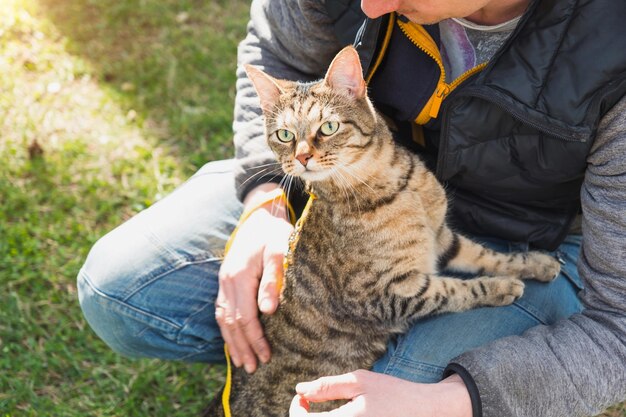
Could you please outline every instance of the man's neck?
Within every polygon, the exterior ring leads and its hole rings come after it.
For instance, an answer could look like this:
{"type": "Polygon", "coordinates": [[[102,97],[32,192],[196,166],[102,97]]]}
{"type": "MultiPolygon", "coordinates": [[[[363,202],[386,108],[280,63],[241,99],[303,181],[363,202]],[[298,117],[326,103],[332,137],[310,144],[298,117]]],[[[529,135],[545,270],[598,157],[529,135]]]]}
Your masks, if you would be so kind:
{"type": "Polygon", "coordinates": [[[530,0],[494,0],[486,6],[465,18],[470,21],[482,25],[495,25],[506,22],[524,13],[530,2],[530,0]]]}

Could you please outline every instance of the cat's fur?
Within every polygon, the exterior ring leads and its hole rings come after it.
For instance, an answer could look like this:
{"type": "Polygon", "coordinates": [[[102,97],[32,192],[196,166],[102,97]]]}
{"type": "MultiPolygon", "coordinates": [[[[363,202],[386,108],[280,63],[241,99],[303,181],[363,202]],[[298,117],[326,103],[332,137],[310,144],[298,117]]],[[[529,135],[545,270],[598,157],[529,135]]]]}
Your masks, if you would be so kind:
{"type": "MultiPolygon", "coordinates": [[[[415,154],[395,144],[384,120],[376,113],[367,97],[357,52],[350,47],[339,52],[323,81],[306,84],[276,80],[254,67],[245,68],[260,97],[265,116],[268,141],[287,174],[303,178],[317,198],[311,207],[310,214],[300,229],[296,247],[291,251],[279,308],[275,314],[261,317],[273,358],[249,376],[243,369],[234,369],[230,404],[233,417],[286,417],[296,383],[370,367],[384,352],[390,337],[406,330],[410,323],[425,315],[462,311],[476,307],[509,305],[523,294],[524,285],[520,279],[527,278],[549,281],[559,273],[559,264],[549,256],[539,253],[499,254],[451,231],[445,223],[447,200],[443,188],[415,154]],[[476,274],[477,278],[464,280],[438,275],[444,268],[476,274]],[[320,131],[322,123],[339,122],[338,131],[327,136],[320,131]],[[294,139],[286,143],[277,140],[277,129],[285,129],[293,133],[294,139]]],[[[213,417],[224,415],[219,394],[204,415],[213,417]]],[[[317,411],[329,405],[318,405],[317,411]]]]}

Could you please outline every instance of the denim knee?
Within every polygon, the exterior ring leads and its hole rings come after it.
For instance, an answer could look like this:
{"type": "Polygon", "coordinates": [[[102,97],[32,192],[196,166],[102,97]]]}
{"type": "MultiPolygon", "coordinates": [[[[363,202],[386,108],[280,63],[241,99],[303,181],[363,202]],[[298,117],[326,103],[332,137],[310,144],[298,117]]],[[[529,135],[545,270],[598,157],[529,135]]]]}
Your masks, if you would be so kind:
{"type": "Polygon", "coordinates": [[[207,362],[220,362],[223,358],[221,339],[217,325],[214,321],[214,298],[217,292],[217,279],[214,286],[209,281],[219,268],[219,262],[208,254],[205,258],[193,259],[180,258],[157,244],[148,244],[149,238],[142,238],[141,234],[126,230],[126,225],[100,239],[92,249],[77,278],[79,301],[85,318],[95,333],[116,352],[128,357],[152,357],[207,362]]]}
{"type": "Polygon", "coordinates": [[[79,301],[85,318],[93,331],[112,349],[122,355],[132,358],[136,358],[146,356],[147,349],[142,344],[142,327],[125,315],[123,311],[115,306],[116,300],[105,294],[96,288],[81,270],[77,279],[79,301]]]}
{"type": "Polygon", "coordinates": [[[242,207],[235,194],[232,161],[216,161],[205,165],[201,170],[169,195],[103,237],[95,244],[78,276],[79,299],[87,320],[97,334],[116,351],[128,356],[144,356],[202,361],[223,360],[223,342],[215,319],[214,304],[218,289],[217,278],[224,246],[241,213],[242,207]]]}
{"type": "MultiPolygon", "coordinates": [[[[133,315],[132,308],[126,301],[128,297],[143,280],[137,267],[145,263],[138,259],[133,259],[134,253],[141,252],[142,245],[137,242],[137,234],[123,233],[128,236],[120,236],[123,232],[118,228],[101,238],[91,250],[77,278],[78,297],[85,318],[96,334],[115,351],[125,356],[134,357],[146,356],[143,344],[145,328],[138,318],[144,313],[138,310],[133,315]]],[[[154,320],[154,324],[167,336],[175,333],[175,326],[162,320],[154,320]]]]}

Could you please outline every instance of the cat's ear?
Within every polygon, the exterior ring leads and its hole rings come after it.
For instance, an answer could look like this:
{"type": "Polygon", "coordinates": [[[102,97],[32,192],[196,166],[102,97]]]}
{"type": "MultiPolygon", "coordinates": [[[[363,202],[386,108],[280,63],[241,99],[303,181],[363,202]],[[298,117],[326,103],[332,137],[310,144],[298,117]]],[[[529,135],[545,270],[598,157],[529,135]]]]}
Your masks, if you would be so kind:
{"type": "Polygon", "coordinates": [[[260,98],[261,106],[264,112],[270,112],[278,100],[279,96],[284,92],[280,85],[280,81],[272,77],[256,67],[248,64],[243,65],[248,77],[252,82],[257,94],[260,98]]]}
{"type": "Polygon", "coordinates": [[[332,88],[341,91],[357,98],[363,98],[366,93],[366,85],[363,76],[362,69],[358,53],[354,47],[348,46],[340,51],[333,60],[326,74],[325,79],[326,84],[332,88]]]}

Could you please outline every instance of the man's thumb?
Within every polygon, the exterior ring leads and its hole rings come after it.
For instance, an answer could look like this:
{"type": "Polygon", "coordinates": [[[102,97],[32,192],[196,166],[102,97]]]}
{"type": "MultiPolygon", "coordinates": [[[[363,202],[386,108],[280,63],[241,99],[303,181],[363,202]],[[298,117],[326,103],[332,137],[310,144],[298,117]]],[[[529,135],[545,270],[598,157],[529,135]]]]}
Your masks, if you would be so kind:
{"type": "Polygon", "coordinates": [[[265,259],[261,280],[259,285],[258,300],[259,309],[265,314],[272,314],[277,309],[279,295],[283,278],[283,273],[282,256],[274,255],[265,259]]]}

